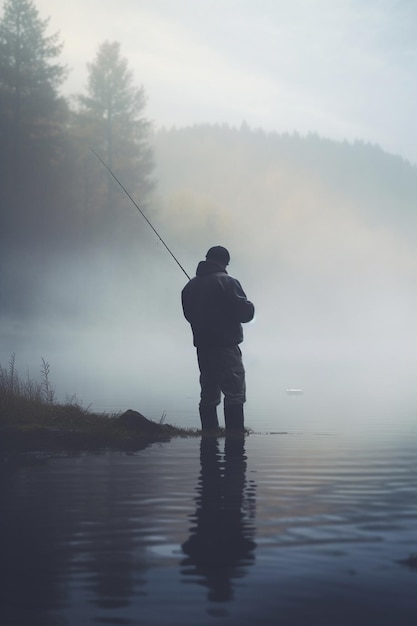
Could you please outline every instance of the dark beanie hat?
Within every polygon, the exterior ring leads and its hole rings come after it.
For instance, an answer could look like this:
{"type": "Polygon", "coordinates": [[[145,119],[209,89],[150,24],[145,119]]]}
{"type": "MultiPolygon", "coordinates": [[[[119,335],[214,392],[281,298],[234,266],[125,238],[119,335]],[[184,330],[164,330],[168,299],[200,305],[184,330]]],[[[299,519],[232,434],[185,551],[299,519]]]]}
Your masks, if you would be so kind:
{"type": "Polygon", "coordinates": [[[209,249],[206,255],[206,259],[216,262],[224,266],[228,265],[230,261],[230,255],[227,249],[221,246],[214,246],[209,249]]]}

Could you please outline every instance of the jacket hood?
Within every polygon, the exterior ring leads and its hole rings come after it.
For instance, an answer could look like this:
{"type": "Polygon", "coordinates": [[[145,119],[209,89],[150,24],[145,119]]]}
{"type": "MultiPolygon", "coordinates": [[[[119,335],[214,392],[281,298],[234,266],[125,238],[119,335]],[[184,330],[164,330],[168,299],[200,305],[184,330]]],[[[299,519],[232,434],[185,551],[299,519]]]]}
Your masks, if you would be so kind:
{"type": "Polygon", "coordinates": [[[221,272],[227,274],[225,267],[221,264],[214,261],[208,260],[203,260],[205,261],[200,261],[197,267],[196,274],[198,276],[206,276],[210,274],[221,272]]]}

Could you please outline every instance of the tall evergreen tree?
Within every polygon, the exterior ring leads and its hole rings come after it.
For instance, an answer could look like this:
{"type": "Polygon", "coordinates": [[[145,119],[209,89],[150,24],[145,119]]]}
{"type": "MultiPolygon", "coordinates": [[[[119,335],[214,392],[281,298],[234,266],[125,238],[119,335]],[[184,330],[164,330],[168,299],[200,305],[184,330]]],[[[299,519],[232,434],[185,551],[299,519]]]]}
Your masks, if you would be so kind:
{"type": "Polygon", "coordinates": [[[59,246],[63,238],[62,219],[62,199],[67,195],[65,169],[61,163],[65,153],[68,112],[65,100],[61,98],[58,90],[66,74],[66,68],[57,61],[62,48],[58,34],[47,35],[49,19],[42,20],[32,0],[5,0],[0,24],[0,295],[0,313],[7,307],[14,313],[31,308],[31,297],[36,298],[37,282],[41,279],[48,262],[48,255],[54,246],[59,246]]]}
{"type": "Polygon", "coordinates": [[[66,75],[66,68],[55,61],[63,48],[58,33],[48,36],[46,32],[50,19],[42,20],[32,0],[6,0],[3,11],[3,18],[0,24],[0,141],[2,145],[2,166],[5,160],[12,165],[12,174],[20,175],[30,155],[35,151],[33,162],[39,162],[38,148],[48,142],[49,151],[53,146],[53,141],[60,132],[66,109],[64,101],[59,97],[58,90],[66,75]]]}
{"type": "MultiPolygon", "coordinates": [[[[150,123],[144,115],[146,98],[143,86],[138,87],[134,84],[133,73],[128,67],[127,60],[120,55],[120,43],[107,41],[100,45],[94,62],[88,64],[88,73],[87,95],[79,96],[78,124],[83,140],[87,139],[91,144],[106,160],[109,166],[140,199],[142,204],[146,202],[146,197],[152,187],[151,175],[153,170],[153,160],[149,143],[150,123]]],[[[114,215],[114,182],[108,177],[107,190],[103,195],[102,200],[110,215],[114,215]]],[[[97,194],[90,191],[87,196],[97,202],[97,194]]]]}

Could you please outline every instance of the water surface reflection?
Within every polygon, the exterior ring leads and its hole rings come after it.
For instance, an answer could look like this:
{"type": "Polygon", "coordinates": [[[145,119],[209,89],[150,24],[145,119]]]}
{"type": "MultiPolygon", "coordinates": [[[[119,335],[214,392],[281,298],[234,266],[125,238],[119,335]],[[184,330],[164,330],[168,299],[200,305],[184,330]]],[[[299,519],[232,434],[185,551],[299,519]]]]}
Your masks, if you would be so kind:
{"type": "Polygon", "coordinates": [[[235,436],[227,437],[224,444],[224,458],[220,452],[219,439],[209,436],[201,438],[200,451],[201,470],[197,489],[196,510],[191,517],[193,523],[188,540],[181,546],[187,557],[181,563],[184,576],[189,576],[191,581],[208,587],[208,600],[218,602],[231,600],[233,596],[233,581],[244,576],[246,569],[254,562],[255,506],[255,485],[253,481],[248,484],[246,480],[246,470],[247,462],[243,437],[235,436]]]}
{"type": "Polygon", "coordinates": [[[135,626],[206,626],[221,625],[294,626],[318,624],[322,626],[417,625],[416,568],[409,556],[417,552],[417,430],[408,426],[400,431],[397,424],[389,428],[371,428],[353,432],[290,432],[286,435],[253,435],[244,439],[188,438],[155,445],[135,454],[107,453],[55,458],[33,465],[1,465],[0,471],[0,626],[93,626],[97,624],[123,624],[135,626]]]}

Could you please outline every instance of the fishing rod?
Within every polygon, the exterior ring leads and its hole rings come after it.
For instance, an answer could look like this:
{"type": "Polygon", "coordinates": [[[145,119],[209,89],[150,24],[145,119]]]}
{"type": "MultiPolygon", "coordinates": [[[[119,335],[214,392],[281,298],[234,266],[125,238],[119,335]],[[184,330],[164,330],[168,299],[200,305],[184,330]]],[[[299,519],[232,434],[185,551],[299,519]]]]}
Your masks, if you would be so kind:
{"type": "Polygon", "coordinates": [[[138,210],[161,242],[180,268],[188,279],[188,280],[192,279],[190,277],[176,257],[154,227],[150,221],[139,206],[135,201],[127,190],[109,167],[95,151],[90,145],[89,148],[91,151],[110,174],[120,187],[133,204],[138,210]]]}

